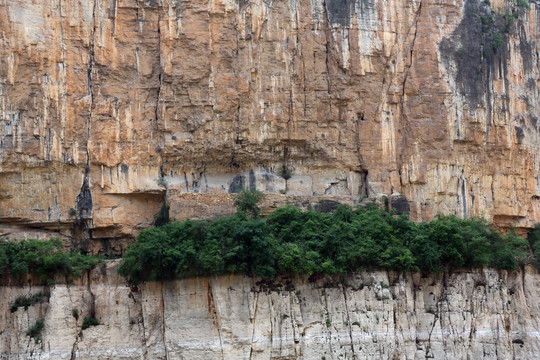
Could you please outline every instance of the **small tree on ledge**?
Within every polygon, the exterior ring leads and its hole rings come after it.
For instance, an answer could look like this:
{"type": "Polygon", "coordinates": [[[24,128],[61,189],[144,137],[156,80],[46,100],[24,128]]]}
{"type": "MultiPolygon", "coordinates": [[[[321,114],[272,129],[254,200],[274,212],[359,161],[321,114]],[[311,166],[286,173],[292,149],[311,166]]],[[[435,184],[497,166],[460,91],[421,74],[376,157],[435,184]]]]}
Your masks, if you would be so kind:
{"type": "Polygon", "coordinates": [[[262,200],[265,196],[265,194],[259,191],[255,190],[244,190],[233,198],[235,199],[234,204],[237,208],[237,212],[242,212],[247,214],[253,218],[259,217],[260,213],[260,209],[258,205],[262,200]]]}

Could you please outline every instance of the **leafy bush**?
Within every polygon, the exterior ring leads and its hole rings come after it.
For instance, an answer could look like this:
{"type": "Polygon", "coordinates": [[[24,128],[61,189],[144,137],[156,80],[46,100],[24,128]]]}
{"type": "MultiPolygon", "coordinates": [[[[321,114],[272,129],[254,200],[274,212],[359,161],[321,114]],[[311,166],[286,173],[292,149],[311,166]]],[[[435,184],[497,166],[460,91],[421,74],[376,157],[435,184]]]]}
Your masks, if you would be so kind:
{"type": "Polygon", "coordinates": [[[167,204],[163,204],[159,211],[154,215],[154,226],[162,226],[170,222],[169,215],[169,207],[167,204]]]}
{"type": "Polygon", "coordinates": [[[12,305],[11,308],[11,312],[13,312],[17,311],[19,307],[24,307],[25,312],[27,309],[28,311],[28,307],[33,305],[39,302],[41,302],[49,299],[50,295],[51,294],[47,291],[43,291],[45,292],[39,292],[32,295],[27,296],[23,296],[17,297],[15,301],[12,305]]]}
{"type": "Polygon", "coordinates": [[[323,213],[312,210],[305,211],[289,206],[279,208],[265,218],[256,217],[257,212],[245,211],[258,203],[249,197],[239,202],[243,204],[235,215],[210,221],[194,221],[174,222],[158,228],[150,228],[141,232],[136,243],[129,246],[118,272],[134,283],[150,280],[162,280],[203,275],[215,275],[227,273],[240,273],[270,278],[278,274],[323,274],[351,272],[366,268],[379,268],[403,271],[418,270],[429,272],[438,272],[463,267],[475,267],[490,266],[503,269],[513,269],[527,261],[528,247],[526,241],[512,232],[504,235],[494,230],[486,220],[478,218],[461,219],[453,215],[438,215],[432,221],[417,224],[402,216],[397,217],[375,205],[354,209],[341,204],[332,213],[323,213]]]}
{"type": "Polygon", "coordinates": [[[53,238],[46,241],[34,239],[28,239],[20,241],[9,241],[5,239],[0,239],[0,274],[4,276],[9,275],[16,278],[24,275],[30,273],[37,275],[42,280],[52,281],[55,275],[60,274],[67,276],[78,276],[84,271],[89,270],[101,261],[98,257],[89,255],[84,255],[74,250],[66,253],[63,252],[63,246],[59,238],[53,238]]]}
{"type": "Polygon", "coordinates": [[[44,319],[38,319],[34,325],[27,331],[26,335],[32,337],[30,338],[34,338],[35,342],[37,343],[41,341],[41,333],[44,327],[44,319]]]}
{"type": "Polygon", "coordinates": [[[527,238],[529,245],[532,249],[533,254],[534,258],[533,263],[537,268],[540,268],[540,223],[537,223],[533,229],[528,233],[527,238]]]}
{"type": "Polygon", "coordinates": [[[529,1],[527,0],[517,0],[516,2],[516,6],[519,8],[523,8],[529,10],[530,10],[531,7],[529,1]]]}
{"type": "Polygon", "coordinates": [[[82,330],[84,330],[92,326],[96,326],[99,325],[99,322],[97,318],[93,317],[85,317],[83,321],[82,328],[82,330]]]}
{"type": "Polygon", "coordinates": [[[291,170],[286,166],[288,165],[284,164],[281,170],[281,176],[286,180],[290,179],[292,177],[291,170]]]}
{"type": "Polygon", "coordinates": [[[258,217],[260,213],[260,209],[257,204],[265,197],[265,194],[261,192],[256,190],[252,190],[248,191],[244,190],[237,195],[234,200],[234,204],[237,208],[239,212],[244,212],[248,214],[252,217],[258,217]]]}

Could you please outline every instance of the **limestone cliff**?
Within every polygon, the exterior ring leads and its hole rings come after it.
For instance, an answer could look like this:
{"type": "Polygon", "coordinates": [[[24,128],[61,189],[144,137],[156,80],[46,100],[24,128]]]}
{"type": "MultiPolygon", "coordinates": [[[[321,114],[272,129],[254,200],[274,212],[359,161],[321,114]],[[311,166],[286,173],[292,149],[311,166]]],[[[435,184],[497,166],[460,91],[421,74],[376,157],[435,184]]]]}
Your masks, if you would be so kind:
{"type": "Polygon", "coordinates": [[[306,205],[321,197],[352,203],[386,194],[418,220],[428,219],[440,211],[465,216],[482,215],[502,226],[528,227],[540,220],[538,52],[540,6],[534,1],[428,0],[92,0],[6,0],[0,2],[0,235],[43,237],[61,234],[103,251],[119,246],[113,239],[129,239],[153,222],[153,216],[166,201],[171,207],[171,216],[179,219],[208,217],[232,212],[230,195],[243,187],[258,189],[272,195],[266,201],[268,208],[287,201],[306,205]]]}
{"type": "Polygon", "coordinates": [[[540,352],[540,306],[537,300],[540,292],[540,275],[531,268],[513,272],[488,270],[466,271],[427,276],[381,272],[369,272],[337,278],[282,278],[273,282],[261,282],[257,279],[238,276],[211,278],[198,278],[160,283],[150,283],[131,288],[117,275],[114,262],[101,269],[96,269],[79,284],[51,286],[49,300],[11,312],[10,308],[17,296],[33,294],[43,289],[38,286],[0,286],[0,358],[12,359],[328,359],[537,359],[540,352]],[[39,318],[44,318],[44,327],[39,344],[25,333],[39,318]],[[83,318],[94,313],[100,324],[81,330],[83,318]]]}

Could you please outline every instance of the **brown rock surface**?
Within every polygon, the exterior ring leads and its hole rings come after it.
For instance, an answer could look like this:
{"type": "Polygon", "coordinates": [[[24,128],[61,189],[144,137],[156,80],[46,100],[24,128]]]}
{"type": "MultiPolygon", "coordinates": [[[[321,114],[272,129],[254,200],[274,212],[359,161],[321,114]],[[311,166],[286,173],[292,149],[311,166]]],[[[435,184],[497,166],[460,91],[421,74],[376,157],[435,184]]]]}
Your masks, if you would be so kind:
{"type": "Polygon", "coordinates": [[[491,1],[491,8],[479,0],[454,1],[410,0],[385,1],[363,0],[221,0],[201,1],[152,0],[36,1],[13,0],[0,2],[0,235],[49,237],[52,233],[100,240],[95,247],[119,246],[110,240],[130,238],[150,223],[166,198],[174,218],[209,217],[232,210],[229,194],[243,187],[257,188],[285,201],[316,203],[319,195],[354,203],[365,197],[403,194],[409,202],[412,219],[428,219],[438,212],[484,216],[503,226],[529,227],[540,219],[538,61],[536,41],[540,36],[540,7],[531,1],[530,9],[509,5],[501,0],[491,1]],[[500,25],[504,14],[520,14],[510,24],[500,25]]]}

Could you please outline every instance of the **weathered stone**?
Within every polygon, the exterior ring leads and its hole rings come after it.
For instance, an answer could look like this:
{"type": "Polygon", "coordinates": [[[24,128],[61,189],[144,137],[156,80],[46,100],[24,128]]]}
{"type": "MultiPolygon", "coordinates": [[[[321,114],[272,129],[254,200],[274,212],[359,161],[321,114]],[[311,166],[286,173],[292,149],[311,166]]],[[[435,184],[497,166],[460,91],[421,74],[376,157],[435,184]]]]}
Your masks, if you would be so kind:
{"type": "Polygon", "coordinates": [[[9,309],[16,296],[38,293],[43,287],[0,287],[0,356],[8,358],[43,359],[266,359],[270,358],[319,359],[323,358],[394,359],[446,358],[457,359],[535,359],[540,350],[539,322],[540,306],[537,300],[540,289],[540,275],[530,266],[520,271],[466,270],[425,276],[419,273],[367,272],[340,277],[326,277],[310,281],[307,277],[279,278],[271,284],[243,276],[228,276],[148,283],[132,288],[116,275],[117,262],[109,262],[105,269],[97,269],[76,284],[50,286],[50,300],[13,312],[9,309]],[[26,335],[27,329],[42,317],[45,325],[40,344],[26,335]],[[100,324],[81,331],[83,318],[94,313],[100,324]],[[74,309],[78,309],[78,317],[74,317],[74,309]]]}
{"type": "Polygon", "coordinates": [[[222,203],[223,194],[239,192],[241,188],[255,188],[288,202],[317,203],[318,196],[329,196],[350,204],[400,192],[408,201],[412,220],[426,220],[441,212],[462,216],[483,215],[500,226],[530,227],[540,219],[540,169],[538,133],[538,70],[539,6],[530,1],[530,10],[513,2],[470,0],[435,1],[321,0],[299,1],[238,0],[192,1],[154,0],[36,1],[10,0],[0,5],[0,234],[14,237],[59,235],[89,240],[92,251],[105,251],[99,241],[110,242],[117,248],[154,222],[154,215],[165,202],[171,206],[171,215],[179,219],[212,217],[232,211],[231,203],[222,203]]]}

